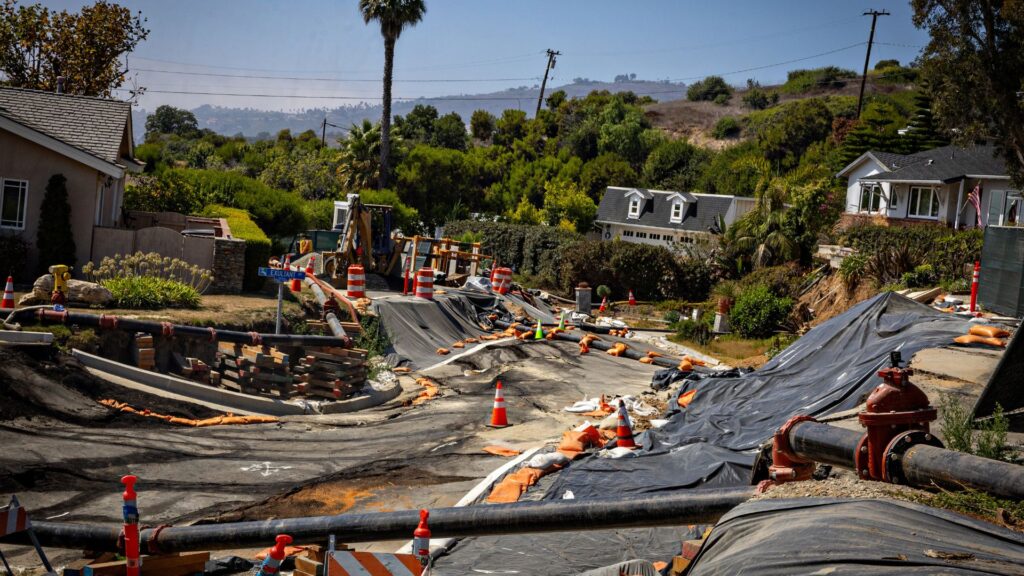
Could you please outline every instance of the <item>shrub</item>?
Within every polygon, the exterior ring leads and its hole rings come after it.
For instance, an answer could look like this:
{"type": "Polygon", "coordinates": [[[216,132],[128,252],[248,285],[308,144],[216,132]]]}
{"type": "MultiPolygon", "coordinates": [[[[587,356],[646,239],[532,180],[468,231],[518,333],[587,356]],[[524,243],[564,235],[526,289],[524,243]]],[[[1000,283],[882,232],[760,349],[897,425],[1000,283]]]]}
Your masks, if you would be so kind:
{"type": "Polygon", "coordinates": [[[483,253],[494,256],[499,265],[512,267],[517,273],[536,276],[549,285],[554,285],[558,274],[559,263],[566,253],[569,247],[583,239],[581,235],[554,227],[539,225],[519,225],[515,224],[462,220],[448,223],[445,228],[446,236],[457,237],[467,232],[480,233],[483,253]]]}
{"type": "Polygon", "coordinates": [[[160,309],[172,307],[185,308],[197,308],[200,303],[200,294],[192,287],[181,282],[167,279],[149,276],[128,276],[101,280],[100,284],[110,290],[118,307],[132,309],[160,309]]]}
{"type": "Polygon", "coordinates": [[[203,212],[204,216],[225,218],[234,237],[245,241],[246,245],[244,274],[243,279],[243,290],[250,291],[261,290],[266,280],[258,275],[258,268],[265,265],[269,261],[272,245],[271,241],[258,225],[251,219],[246,211],[219,205],[210,205],[203,212]]]}
{"type": "Polygon", "coordinates": [[[10,274],[19,282],[24,282],[35,279],[30,277],[31,271],[27,270],[27,260],[28,246],[25,240],[19,235],[4,233],[0,235],[0,274],[10,274]]]}
{"type": "Polygon", "coordinates": [[[82,272],[91,281],[101,283],[108,279],[131,277],[148,277],[162,279],[181,283],[201,294],[208,288],[213,279],[209,271],[179,259],[162,256],[155,252],[146,253],[136,252],[136,253],[104,258],[98,265],[90,262],[83,266],[82,272]]]}
{"type": "Polygon", "coordinates": [[[583,241],[574,245],[561,256],[558,289],[568,294],[580,281],[609,286],[613,295],[624,297],[631,288],[639,299],[658,300],[669,298],[678,298],[690,301],[704,300],[710,287],[710,269],[703,260],[692,258],[680,258],[663,246],[655,246],[618,241],[583,241]]]}
{"type": "Polygon", "coordinates": [[[68,194],[66,186],[66,177],[61,174],[54,174],[49,180],[41,203],[36,245],[38,252],[37,272],[43,274],[51,264],[64,264],[74,267],[76,262],[76,249],[73,235],[69,233],[71,229],[71,207],[68,201],[68,194]]]}
{"type": "Polygon", "coordinates": [[[939,410],[942,412],[941,431],[948,449],[994,459],[1002,459],[1006,454],[1007,448],[1006,441],[1009,425],[1001,405],[997,404],[992,417],[980,423],[979,427],[980,431],[975,439],[973,431],[974,424],[971,413],[960,401],[950,394],[943,394],[939,410]]]}
{"type": "Polygon", "coordinates": [[[737,299],[731,311],[730,319],[732,324],[742,336],[752,338],[763,338],[769,336],[788,316],[793,304],[792,299],[787,297],[781,298],[772,293],[771,289],[765,285],[756,285],[743,291],[737,299]]]}
{"type": "Polygon", "coordinates": [[[795,264],[757,268],[738,282],[738,286],[741,290],[759,285],[767,286],[771,293],[779,297],[788,297],[793,298],[797,297],[802,281],[800,270],[795,264]]]}
{"type": "Polygon", "coordinates": [[[788,73],[786,82],[781,88],[784,93],[804,93],[814,89],[833,88],[840,88],[845,86],[847,79],[857,78],[857,73],[851,70],[842,69],[834,66],[822,67],[824,68],[793,70],[788,73]]]}
{"type": "Polygon", "coordinates": [[[725,96],[726,102],[733,91],[721,76],[709,76],[704,79],[690,85],[687,91],[687,99],[691,101],[715,101],[720,96],[725,96]]]}
{"type": "Polygon", "coordinates": [[[675,326],[677,336],[682,339],[694,342],[700,345],[705,345],[710,342],[712,334],[710,327],[706,323],[699,321],[695,321],[691,319],[681,319],[675,326]]]}
{"type": "Polygon", "coordinates": [[[927,265],[931,267],[931,273],[927,273],[927,269],[921,269],[928,277],[913,275],[911,279],[946,284],[962,281],[967,277],[966,268],[980,257],[984,237],[981,230],[954,231],[938,225],[920,225],[905,227],[891,227],[867,225],[850,228],[841,239],[842,244],[858,249],[854,261],[847,265],[851,257],[846,258],[840,270],[848,281],[862,276],[872,278],[880,285],[901,282],[907,273],[912,273],[920,266],[927,265]]]}
{"type": "Polygon", "coordinates": [[[733,116],[724,116],[717,121],[712,131],[712,135],[716,138],[720,139],[731,138],[739,135],[741,128],[739,123],[733,116]]]}

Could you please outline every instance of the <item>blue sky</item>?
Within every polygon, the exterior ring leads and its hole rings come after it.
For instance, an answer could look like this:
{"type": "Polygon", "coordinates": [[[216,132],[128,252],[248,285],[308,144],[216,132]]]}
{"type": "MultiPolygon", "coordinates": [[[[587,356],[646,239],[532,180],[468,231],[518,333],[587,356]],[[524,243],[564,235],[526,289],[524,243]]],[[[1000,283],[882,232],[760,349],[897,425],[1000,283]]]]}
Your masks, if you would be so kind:
{"type": "MultiPolygon", "coordinates": [[[[616,74],[635,73],[641,79],[687,81],[717,72],[736,85],[753,76],[765,84],[782,82],[788,69],[833,65],[861,70],[870,23],[865,9],[885,9],[893,14],[879,19],[871,62],[890,57],[905,62],[914,59],[928,34],[914,28],[908,1],[877,0],[870,4],[833,0],[556,0],[427,0],[427,13],[422,23],[404,32],[397,45],[394,95],[407,97],[478,93],[540,83],[547,47],[563,52],[549,82],[558,85],[579,77],[610,81],[616,74]],[[783,65],[732,74],[727,73],[805,58],[831,51],[836,52],[783,65]]],[[[364,25],[354,0],[120,0],[121,4],[142,12],[152,33],[128,59],[140,83],[151,90],[139,103],[147,110],[164,103],[192,107],[205,103],[285,111],[379,100],[384,47],[377,27],[364,25]],[[206,92],[285,95],[291,97],[273,98],[157,93],[161,91],[206,92]],[[337,99],[310,99],[297,96],[346,97],[337,99]],[[291,79],[254,78],[250,76],[285,76],[291,79]]],[[[75,9],[90,2],[82,0],[42,0],[43,5],[58,9],[75,9]]]]}

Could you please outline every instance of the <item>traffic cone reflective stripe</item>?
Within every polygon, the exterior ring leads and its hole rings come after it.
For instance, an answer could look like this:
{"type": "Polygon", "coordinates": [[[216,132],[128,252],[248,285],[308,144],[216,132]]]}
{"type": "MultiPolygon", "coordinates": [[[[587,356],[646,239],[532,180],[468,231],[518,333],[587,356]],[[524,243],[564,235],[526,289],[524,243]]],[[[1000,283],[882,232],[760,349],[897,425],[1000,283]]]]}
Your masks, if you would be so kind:
{"type": "Polygon", "coordinates": [[[427,521],[430,513],[425,509],[420,509],[420,521],[417,528],[414,531],[412,547],[412,554],[420,561],[421,565],[426,565],[429,561],[430,552],[429,546],[431,535],[427,521]]]}
{"type": "Polygon", "coordinates": [[[9,274],[6,284],[2,302],[0,305],[0,309],[14,309],[15,307],[13,284],[13,278],[9,274]]]}
{"type": "Polygon", "coordinates": [[[281,534],[275,537],[276,542],[274,546],[269,550],[256,576],[272,576],[279,573],[280,567],[286,556],[286,547],[294,541],[290,535],[281,534]]]}
{"type": "Polygon", "coordinates": [[[599,311],[602,312],[606,311],[607,307],[607,296],[603,297],[602,302],[599,308],[599,311]]]}
{"type": "Polygon", "coordinates": [[[503,387],[500,379],[496,384],[495,398],[492,411],[492,415],[490,425],[492,427],[505,427],[509,426],[507,418],[506,408],[503,393],[503,387]]]}
{"type": "Polygon", "coordinates": [[[980,276],[980,261],[975,261],[972,279],[969,310],[972,313],[976,312],[977,306],[977,299],[980,276]]]}
{"type": "Polygon", "coordinates": [[[637,302],[631,289],[630,288],[628,295],[628,303],[630,306],[634,306],[638,303],[637,302]]]}
{"type": "Polygon", "coordinates": [[[636,448],[632,431],[629,423],[627,410],[623,402],[620,399],[618,409],[618,418],[616,435],[618,439],[616,443],[618,447],[631,448],[636,448]]]}

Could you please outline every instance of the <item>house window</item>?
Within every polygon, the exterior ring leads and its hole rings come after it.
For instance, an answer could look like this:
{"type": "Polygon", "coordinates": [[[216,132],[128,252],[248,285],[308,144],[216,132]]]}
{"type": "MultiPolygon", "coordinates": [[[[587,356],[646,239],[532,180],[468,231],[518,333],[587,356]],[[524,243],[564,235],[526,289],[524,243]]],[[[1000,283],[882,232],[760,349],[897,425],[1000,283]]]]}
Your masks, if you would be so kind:
{"type": "Polygon", "coordinates": [[[937,195],[935,189],[931,187],[919,187],[915,186],[910,188],[908,210],[908,217],[931,219],[938,219],[939,204],[937,195]]]}
{"type": "Polygon", "coordinates": [[[651,234],[650,237],[650,239],[655,240],[660,240],[661,238],[660,234],[651,234]]]}
{"type": "Polygon", "coordinates": [[[859,212],[875,213],[879,212],[880,208],[881,192],[880,186],[876,184],[862,184],[861,189],[861,196],[859,208],[859,212]]]}
{"type": "Polygon", "coordinates": [[[9,228],[24,229],[27,199],[28,181],[20,180],[2,179],[2,192],[0,198],[0,228],[9,228]]]}
{"type": "Polygon", "coordinates": [[[672,205],[670,221],[674,223],[679,223],[682,219],[682,202],[676,200],[672,205]]]}
{"type": "Polygon", "coordinates": [[[622,235],[624,236],[622,237],[632,237],[633,235],[633,231],[629,230],[625,230],[622,235]]]}
{"type": "Polygon", "coordinates": [[[635,197],[634,197],[630,199],[628,214],[628,218],[639,218],[640,212],[640,199],[635,197]]]}

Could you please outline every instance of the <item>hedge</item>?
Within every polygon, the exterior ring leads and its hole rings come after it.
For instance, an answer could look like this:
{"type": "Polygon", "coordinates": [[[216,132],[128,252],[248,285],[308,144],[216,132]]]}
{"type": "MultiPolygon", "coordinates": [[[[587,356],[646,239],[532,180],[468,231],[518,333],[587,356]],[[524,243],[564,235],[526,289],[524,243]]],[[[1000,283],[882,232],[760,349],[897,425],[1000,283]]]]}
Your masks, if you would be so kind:
{"type": "Polygon", "coordinates": [[[469,232],[482,234],[482,249],[486,254],[493,255],[501,265],[511,267],[516,273],[538,276],[541,282],[553,285],[557,280],[560,263],[566,252],[567,248],[581,241],[583,237],[579,234],[555,227],[539,225],[527,225],[461,220],[448,223],[445,227],[445,235],[453,238],[469,232]]]}
{"type": "Polygon", "coordinates": [[[842,244],[855,248],[867,259],[868,273],[882,284],[899,280],[905,274],[922,265],[930,265],[940,281],[951,282],[962,281],[969,277],[968,266],[980,258],[983,242],[983,231],[976,229],[956,231],[941,225],[923,224],[903,227],[892,227],[872,225],[856,226],[848,229],[841,240],[842,244]]]}
{"type": "Polygon", "coordinates": [[[258,275],[258,267],[266,265],[270,258],[271,252],[271,241],[259,226],[253,221],[245,210],[215,204],[207,207],[202,212],[202,216],[225,218],[234,237],[245,241],[246,245],[245,258],[245,267],[243,281],[243,290],[250,291],[258,291],[264,287],[265,279],[258,275]]]}

